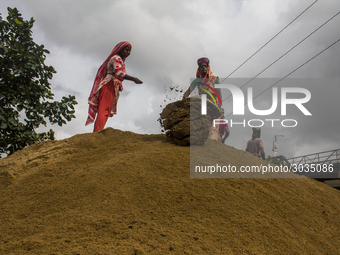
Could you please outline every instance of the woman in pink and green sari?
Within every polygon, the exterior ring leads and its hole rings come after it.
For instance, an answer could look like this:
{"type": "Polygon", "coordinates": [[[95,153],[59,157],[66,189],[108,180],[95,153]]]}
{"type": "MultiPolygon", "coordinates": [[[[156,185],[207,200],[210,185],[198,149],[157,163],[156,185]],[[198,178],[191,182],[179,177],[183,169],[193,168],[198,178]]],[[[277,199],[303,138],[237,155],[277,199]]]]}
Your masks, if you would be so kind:
{"type": "Polygon", "coordinates": [[[221,90],[218,88],[215,89],[215,84],[219,84],[219,80],[218,76],[214,76],[211,71],[209,63],[210,63],[209,59],[205,57],[203,57],[197,60],[198,68],[196,74],[196,78],[191,84],[187,91],[184,93],[183,97],[188,97],[197,86],[199,95],[206,94],[207,94],[207,99],[209,99],[213,101],[220,109],[222,104],[221,97],[221,90]]]}

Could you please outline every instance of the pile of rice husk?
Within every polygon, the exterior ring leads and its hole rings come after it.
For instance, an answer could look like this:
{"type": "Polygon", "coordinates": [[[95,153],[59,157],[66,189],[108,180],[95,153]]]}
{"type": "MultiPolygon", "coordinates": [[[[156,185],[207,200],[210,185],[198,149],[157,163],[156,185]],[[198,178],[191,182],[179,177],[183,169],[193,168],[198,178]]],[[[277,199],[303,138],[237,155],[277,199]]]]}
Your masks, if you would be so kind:
{"type": "MultiPolygon", "coordinates": [[[[74,254],[229,254],[339,254],[340,218],[340,194],[338,190],[311,179],[200,179],[190,178],[189,164],[190,148],[175,145],[164,135],[144,135],[107,128],[101,132],[77,135],[66,140],[40,142],[0,160],[0,254],[74,254]]],[[[250,154],[228,146],[215,146],[216,141],[208,140],[203,146],[211,147],[210,154],[223,153],[230,164],[259,164],[264,162],[250,154]]]]}

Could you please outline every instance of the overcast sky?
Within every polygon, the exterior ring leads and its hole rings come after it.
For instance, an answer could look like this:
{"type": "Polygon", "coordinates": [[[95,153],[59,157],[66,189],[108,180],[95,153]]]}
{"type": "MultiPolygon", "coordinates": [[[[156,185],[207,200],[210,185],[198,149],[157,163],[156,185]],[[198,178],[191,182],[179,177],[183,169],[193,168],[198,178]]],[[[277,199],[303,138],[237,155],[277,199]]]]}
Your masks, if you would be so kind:
{"type": "MultiPolygon", "coordinates": [[[[57,139],[64,139],[80,133],[92,132],[94,125],[84,126],[88,109],[87,99],[91,90],[96,72],[116,44],[122,41],[129,41],[132,45],[132,52],[126,61],[127,74],[140,78],[144,83],[140,86],[129,81],[123,81],[124,90],[120,96],[118,104],[118,114],[109,119],[106,126],[143,134],[160,134],[160,128],[157,120],[161,111],[165,104],[181,98],[182,93],[170,92],[170,86],[186,90],[197,69],[196,60],[203,56],[209,57],[212,72],[222,79],[227,76],[311,4],[315,0],[219,0],[208,1],[194,0],[123,0],[118,1],[110,0],[1,0],[0,11],[4,19],[7,15],[7,7],[17,8],[26,21],[34,16],[33,38],[36,43],[43,44],[50,52],[45,63],[53,66],[57,72],[51,81],[52,89],[56,100],[60,100],[62,96],[75,95],[79,104],[76,107],[76,118],[63,127],[53,126],[57,139]]],[[[300,79],[287,79],[275,85],[280,93],[281,87],[303,87],[311,92],[311,100],[304,105],[313,116],[306,116],[295,106],[287,107],[287,116],[281,116],[280,105],[275,113],[269,116],[256,116],[247,110],[244,116],[229,115],[226,119],[235,121],[255,119],[296,119],[298,123],[297,127],[285,128],[280,123],[273,128],[266,124],[262,129],[262,137],[267,155],[273,155],[272,146],[274,135],[285,135],[278,138],[279,146],[279,154],[289,157],[340,148],[340,116],[339,111],[340,71],[340,41],[288,77],[300,79]]],[[[340,0],[319,0],[306,12],[231,76],[233,84],[241,85],[257,74],[334,15],[340,11],[340,0]]],[[[255,96],[333,43],[340,38],[340,15],[338,15],[288,54],[260,75],[261,80],[252,82],[241,89],[247,97],[247,87],[252,87],[255,96]]],[[[230,137],[226,140],[226,144],[245,150],[246,142],[251,138],[251,128],[247,126],[237,125],[230,128],[230,137]]],[[[271,106],[272,90],[268,91],[254,100],[255,107],[259,109],[267,109],[271,106]]],[[[223,102],[226,114],[232,113],[232,97],[223,102]]],[[[228,90],[223,90],[223,99],[229,95],[228,90]]]]}

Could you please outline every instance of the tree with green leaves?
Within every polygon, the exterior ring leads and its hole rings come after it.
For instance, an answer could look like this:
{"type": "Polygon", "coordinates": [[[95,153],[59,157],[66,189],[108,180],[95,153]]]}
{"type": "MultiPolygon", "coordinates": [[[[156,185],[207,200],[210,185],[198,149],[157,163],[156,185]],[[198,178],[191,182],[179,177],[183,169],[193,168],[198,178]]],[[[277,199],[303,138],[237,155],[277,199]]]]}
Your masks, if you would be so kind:
{"type": "Polygon", "coordinates": [[[32,18],[28,21],[24,21],[17,9],[8,7],[8,15],[7,20],[3,20],[0,13],[0,105],[0,153],[11,154],[16,151],[26,147],[31,144],[45,140],[55,140],[54,132],[51,128],[48,132],[37,133],[36,130],[41,124],[46,126],[47,120],[52,124],[57,124],[61,126],[75,117],[75,112],[74,107],[77,103],[74,96],[63,97],[61,101],[53,101],[54,94],[52,93],[49,81],[56,72],[52,66],[46,66],[44,62],[49,51],[44,48],[44,45],[38,45],[33,41],[31,28],[33,27],[34,19],[32,18]]]}
{"type": "Polygon", "coordinates": [[[266,159],[268,161],[272,163],[281,166],[279,165],[286,166],[289,164],[289,163],[285,157],[281,155],[280,156],[272,157],[268,155],[266,159]]]}

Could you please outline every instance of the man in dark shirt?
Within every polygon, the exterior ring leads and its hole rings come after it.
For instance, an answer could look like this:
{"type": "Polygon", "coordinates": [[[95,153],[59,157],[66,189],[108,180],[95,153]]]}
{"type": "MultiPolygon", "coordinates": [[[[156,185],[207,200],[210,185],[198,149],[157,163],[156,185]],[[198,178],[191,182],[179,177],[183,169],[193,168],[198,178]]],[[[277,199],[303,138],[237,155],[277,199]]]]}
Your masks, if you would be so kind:
{"type": "Polygon", "coordinates": [[[252,153],[253,155],[261,158],[261,156],[263,160],[265,160],[265,156],[264,147],[262,139],[260,139],[261,133],[261,129],[259,128],[252,128],[253,131],[252,138],[247,142],[246,151],[252,153]]]}

